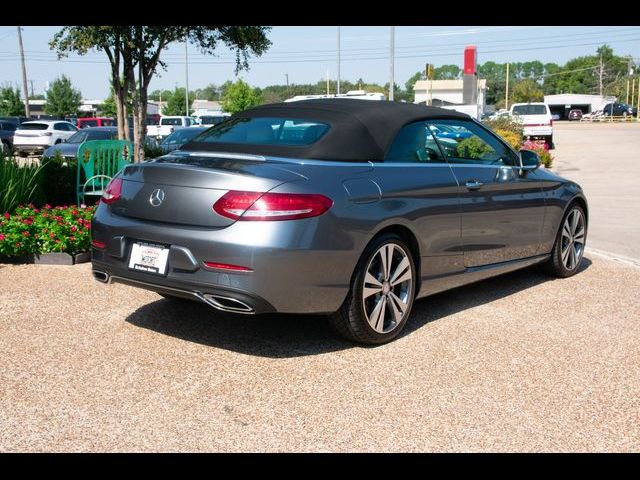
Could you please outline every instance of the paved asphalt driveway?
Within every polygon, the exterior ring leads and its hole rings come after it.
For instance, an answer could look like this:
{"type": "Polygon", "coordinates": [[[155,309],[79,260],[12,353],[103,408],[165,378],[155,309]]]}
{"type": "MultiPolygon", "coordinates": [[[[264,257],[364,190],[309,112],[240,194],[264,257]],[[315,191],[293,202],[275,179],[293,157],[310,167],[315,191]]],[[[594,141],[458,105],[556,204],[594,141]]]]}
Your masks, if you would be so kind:
{"type": "Polygon", "coordinates": [[[640,264],[640,123],[606,123],[560,122],[554,124],[554,142],[557,148],[552,152],[558,159],[553,170],[563,176],[576,181],[582,185],[586,193],[590,209],[590,219],[587,246],[621,256],[640,264]]]}
{"type": "Polygon", "coordinates": [[[391,344],[375,348],[356,347],[335,338],[321,318],[297,316],[236,316],[219,313],[197,303],[166,300],[155,294],[121,285],[104,286],[91,279],[89,264],[71,267],[0,265],[0,451],[479,451],[636,451],[640,450],[640,269],[592,255],[581,273],[567,280],[551,280],[534,270],[518,272],[416,302],[407,332],[391,344]]]}

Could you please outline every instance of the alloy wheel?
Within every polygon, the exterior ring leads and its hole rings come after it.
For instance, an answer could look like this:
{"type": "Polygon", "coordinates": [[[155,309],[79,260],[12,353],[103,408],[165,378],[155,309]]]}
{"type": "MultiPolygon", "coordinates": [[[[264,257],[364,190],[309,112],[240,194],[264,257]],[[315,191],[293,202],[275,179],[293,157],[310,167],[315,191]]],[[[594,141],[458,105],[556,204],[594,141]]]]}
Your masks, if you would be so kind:
{"type": "Polygon", "coordinates": [[[407,313],[410,306],[413,284],[413,273],[408,253],[399,245],[395,243],[387,243],[380,247],[372,257],[367,267],[365,274],[362,297],[363,307],[367,320],[372,329],[379,333],[384,334],[391,332],[401,323],[407,313]]]}
{"type": "Polygon", "coordinates": [[[574,270],[579,265],[584,251],[585,233],[585,225],[584,216],[578,208],[572,210],[566,218],[562,229],[561,244],[561,259],[565,268],[569,270],[574,270]]]}

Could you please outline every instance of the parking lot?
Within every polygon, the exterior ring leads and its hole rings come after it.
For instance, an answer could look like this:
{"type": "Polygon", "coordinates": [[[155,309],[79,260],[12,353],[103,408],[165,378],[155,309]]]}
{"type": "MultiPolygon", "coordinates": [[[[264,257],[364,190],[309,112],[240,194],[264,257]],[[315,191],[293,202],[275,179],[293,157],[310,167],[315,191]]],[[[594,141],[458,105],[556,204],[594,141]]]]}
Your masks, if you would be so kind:
{"type": "Polygon", "coordinates": [[[553,153],[558,159],[552,170],[561,175],[576,181],[582,185],[589,201],[590,217],[588,247],[602,251],[609,252],[640,264],[640,172],[640,123],[600,123],[558,122],[554,124],[554,140],[556,147],[553,153]]]}
{"type": "MultiPolygon", "coordinates": [[[[407,329],[395,342],[376,348],[357,347],[336,338],[320,317],[275,315],[256,317],[224,314],[197,303],[165,300],[153,293],[120,285],[102,285],[92,280],[89,264],[70,267],[0,264],[0,451],[593,451],[637,451],[640,447],[640,268],[587,251],[581,273],[566,280],[553,280],[531,268],[418,301],[407,329]]],[[[556,171],[583,183],[590,203],[591,219],[588,246],[633,258],[640,231],[638,225],[637,154],[640,143],[640,125],[558,124],[556,128],[556,171]]]]}

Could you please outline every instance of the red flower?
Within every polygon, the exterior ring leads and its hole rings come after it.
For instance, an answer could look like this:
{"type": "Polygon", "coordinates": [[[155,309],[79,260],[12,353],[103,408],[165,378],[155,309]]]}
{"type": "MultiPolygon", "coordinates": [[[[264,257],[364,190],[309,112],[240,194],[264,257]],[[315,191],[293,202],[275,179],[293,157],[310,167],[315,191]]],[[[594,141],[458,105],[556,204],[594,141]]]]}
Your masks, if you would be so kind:
{"type": "Polygon", "coordinates": [[[55,238],[55,234],[53,233],[51,233],[50,236],[50,238],[53,238],[51,239],[55,238]]]}
{"type": "Polygon", "coordinates": [[[62,217],[61,216],[57,216],[54,218],[58,221],[61,221],[62,219],[62,217]]]}
{"type": "Polygon", "coordinates": [[[77,231],[77,227],[76,226],[72,226],[71,229],[72,233],[73,232],[77,231]]]}
{"type": "Polygon", "coordinates": [[[15,245],[17,246],[15,247],[20,247],[21,245],[20,241],[19,243],[18,241],[15,245]]]}
{"type": "Polygon", "coordinates": [[[70,236],[69,239],[71,242],[75,241],[75,237],[74,236],[70,236]]]}
{"type": "Polygon", "coordinates": [[[33,223],[33,219],[34,218],[30,217],[26,219],[22,222],[28,225],[32,225],[33,223]]]}
{"type": "Polygon", "coordinates": [[[35,213],[38,213],[39,211],[38,207],[37,209],[36,207],[34,210],[35,213]]]}
{"type": "Polygon", "coordinates": [[[11,218],[10,217],[10,214],[7,212],[4,213],[4,218],[7,219],[11,218]]]}
{"type": "Polygon", "coordinates": [[[51,205],[49,204],[45,204],[43,208],[47,209],[51,209],[51,205]]]}
{"type": "Polygon", "coordinates": [[[28,231],[23,231],[23,236],[28,237],[30,235],[28,231]]]}
{"type": "Polygon", "coordinates": [[[5,238],[6,237],[2,234],[0,234],[0,241],[3,241],[5,238]]]}

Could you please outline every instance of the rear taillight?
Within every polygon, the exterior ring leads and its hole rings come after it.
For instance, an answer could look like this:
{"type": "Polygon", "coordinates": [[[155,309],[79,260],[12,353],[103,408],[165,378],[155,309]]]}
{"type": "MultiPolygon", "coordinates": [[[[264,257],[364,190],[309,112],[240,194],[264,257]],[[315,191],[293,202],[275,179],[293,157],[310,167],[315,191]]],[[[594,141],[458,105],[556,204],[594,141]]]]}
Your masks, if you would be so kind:
{"type": "Polygon", "coordinates": [[[103,242],[96,240],[92,240],[91,243],[92,246],[99,249],[104,249],[106,245],[105,242],[103,242]]]}
{"type": "Polygon", "coordinates": [[[122,179],[119,177],[113,177],[107,186],[101,198],[103,203],[110,204],[115,202],[120,199],[121,195],[122,183],[122,179]]]}
{"type": "Polygon", "coordinates": [[[553,124],[553,119],[551,119],[549,123],[550,126],[554,125],[553,124]]]}
{"type": "Polygon", "coordinates": [[[213,206],[214,211],[225,217],[241,221],[293,220],[318,216],[326,212],[333,204],[332,200],[325,196],[317,194],[263,193],[257,192],[229,191],[216,202],[213,206]]]}

